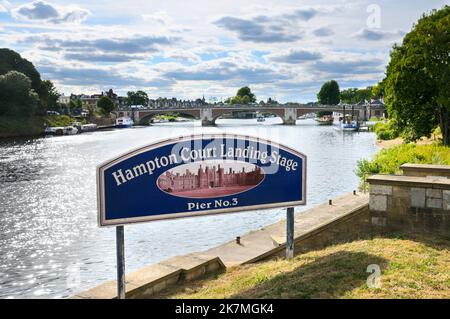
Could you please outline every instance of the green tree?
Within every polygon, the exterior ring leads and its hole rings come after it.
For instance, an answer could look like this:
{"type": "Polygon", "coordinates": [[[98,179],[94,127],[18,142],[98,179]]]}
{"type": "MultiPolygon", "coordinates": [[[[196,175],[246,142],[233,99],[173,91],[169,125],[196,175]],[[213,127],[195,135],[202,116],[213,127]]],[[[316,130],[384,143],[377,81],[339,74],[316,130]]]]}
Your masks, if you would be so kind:
{"type": "Polygon", "coordinates": [[[252,93],[250,88],[247,86],[240,88],[237,92],[236,96],[225,100],[225,103],[234,104],[248,104],[256,102],[256,96],[252,93]]]}
{"type": "Polygon", "coordinates": [[[31,88],[41,97],[42,92],[41,79],[39,72],[35,68],[33,64],[27,60],[21,57],[18,53],[14,51],[9,49],[4,48],[0,50],[0,75],[6,74],[10,71],[17,71],[26,75],[31,81],[31,88]]]}
{"type": "Polygon", "coordinates": [[[0,75],[0,115],[4,116],[21,117],[28,117],[35,114],[39,101],[39,97],[34,91],[31,86],[32,82],[25,74],[15,71],[10,71],[4,75],[0,75]]]}
{"type": "Polygon", "coordinates": [[[318,100],[320,104],[329,105],[335,105],[339,103],[340,99],[340,94],[339,87],[338,83],[334,80],[330,80],[332,81],[325,82],[322,86],[318,94],[317,95],[318,100]]]}
{"type": "Polygon", "coordinates": [[[343,103],[352,104],[356,104],[362,101],[364,102],[366,100],[370,100],[370,99],[372,95],[372,87],[368,87],[364,89],[352,88],[346,89],[340,92],[340,99],[343,103]]]}
{"type": "Polygon", "coordinates": [[[127,92],[126,104],[129,106],[134,105],[140,105],[147,106],[149,101],[149,99],[148,94],[143,91],[140,90],[136,91],[131,91],[127,92]]]}
{"type": "Polygon", "coordinates": [[[371,92],[371,97],[374,99],[379,99],[383,97],[384,95],[384,82],[382,81],[372,87],[371,92]]]}
{"type": "Polygon", "coordinates": [[[81,114],[82,110],[82,104],[81,100],[77,99],[70,99],[69,104],[69,108],[72,114],[79,115],[81,114]]]}
{"type": "Polygon", "coordinates": [[[391,53],[391,59],[387,67],[385,82],[385,99],[390,115],[396,119],[399,126],[403,131],[405,136],[412,140],[416,140],[423,136],[430,136],[434,128],[439,124],[443,137],[444,145],[450,145],[450,20],[450,6],[445,6],[439,10],[433,10],[429,13],[422,16],[409,33],[405,36],[401,45],[395,45],[391,53]]]}
{"type": "Polygon", "coordinates": [[[46,81],[42,81],[41,85],[42,89],[41,99],[41,103],[44,110],[48,110],[59,111],[61,110],[61,106],[59,105],[58,100],[60,96],[60,94],[56,89],[53,83],[49,80],[44,80],[46,81]]]}
{"type": "Polygon", "coordinates": [[[97,106],[100,110],[100,111],[104,116],[108,116],[114,109],[115,108],[114,103],[111,99],[105,96],[102,96],[97,102],[97,106]]]}

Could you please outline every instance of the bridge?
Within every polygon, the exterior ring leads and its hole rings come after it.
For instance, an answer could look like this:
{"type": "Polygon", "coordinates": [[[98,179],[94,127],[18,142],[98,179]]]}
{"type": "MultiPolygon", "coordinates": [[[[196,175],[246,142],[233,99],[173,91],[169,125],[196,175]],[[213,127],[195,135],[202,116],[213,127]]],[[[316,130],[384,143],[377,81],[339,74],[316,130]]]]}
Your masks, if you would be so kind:
{"type": "Polygon", "coordinates": [[[273,114],[281,118],[284,125],[295,125],[298,118],[303,115],[310,113],[316,113],[320,111],[327,111],[342,115],[344,114],[353,116],[355,120],[361,121],[365,121],[373,117],[379,118],[385,116],[386,109],[384,104],[380,103],[373,104],[369,103],[365,104],[345,105],[323,105],[301,104],[288,103],[288,104],[259,105],[259,104],[242,105],[214,104],[206,104],[198,106],[188,107],[171,107],[153,108],[117,111],[117,116],[128,116],[134,119],[134,123],[146,123],[155,116],[173,113],[177,113],[182,116],[187,116],[201,121],[202,126],[210,126],[215,125],[216,120],[226,114],[230,114],[237,111],[244,112],[256,112],[273,114]]]}

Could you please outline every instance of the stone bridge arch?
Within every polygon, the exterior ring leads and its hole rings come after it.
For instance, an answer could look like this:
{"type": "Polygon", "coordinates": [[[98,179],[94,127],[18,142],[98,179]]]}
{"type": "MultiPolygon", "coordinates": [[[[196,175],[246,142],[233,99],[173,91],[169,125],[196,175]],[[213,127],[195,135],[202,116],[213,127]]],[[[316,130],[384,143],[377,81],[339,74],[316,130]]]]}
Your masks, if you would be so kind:
{"type": "Polygon", "coordinates": [[[202,125],[215,125],[216,120],[222,116],[226,114],[230,114],[233,112],[254,112],[258,111],[264,113],[271,113],[279,117],[285,125],[285,108],[272,108],[250,107],[246,108],[238,107],[235,108],[231,107],[228,108],[219,108],[209,109],[212,111],[208,114],[205,114],[204,119],[202,116],[202,125]]]}
{"type": "Polygon", "coordinates": [[[185,115],[183,116],[191,117],[197,120],[200,119],[200,115],[201,111],[198,109],[170,109],[166,110],[160,109],[156,109],[154,110],[138,111],[138,113],[136,117],[135,115],[136,120],[135,121],[139,123],[144,123],[154,117],[159,115],[163,115],[167,114],[176,113],[182,116],[185,115]]]}

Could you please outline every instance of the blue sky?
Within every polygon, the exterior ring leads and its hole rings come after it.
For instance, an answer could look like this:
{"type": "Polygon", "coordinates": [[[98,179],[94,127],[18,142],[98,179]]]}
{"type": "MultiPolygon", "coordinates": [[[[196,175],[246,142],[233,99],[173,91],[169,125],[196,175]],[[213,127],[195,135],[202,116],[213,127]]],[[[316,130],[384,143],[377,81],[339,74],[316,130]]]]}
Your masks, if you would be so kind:
{"type": "Polygon", "coordinates": [[[153,98],[163,96],[190,99],[204,96],[208,100],[214,98],[218,100],[234,95],[239,86],[249,85],[259,99],[275,98],[281,102],[303,102],[314,101],[322,83],[331,79],[337,80],[341,87],[363,87],[374,84],[382,79],[392,45],[402,39],[422,13],[449,3],[449,1],[432,0],[366,1],[361,0],[271,1],[263,0],[229,1],[175,1],[171,0],[157,1],[130,0],[124,1],[0,1],[0,47],[12,48],[34,63],[44,79],[51,79],[62,93],[96,93],[112,88],[121,94],[138,89],[144,90],[153,98]]]}

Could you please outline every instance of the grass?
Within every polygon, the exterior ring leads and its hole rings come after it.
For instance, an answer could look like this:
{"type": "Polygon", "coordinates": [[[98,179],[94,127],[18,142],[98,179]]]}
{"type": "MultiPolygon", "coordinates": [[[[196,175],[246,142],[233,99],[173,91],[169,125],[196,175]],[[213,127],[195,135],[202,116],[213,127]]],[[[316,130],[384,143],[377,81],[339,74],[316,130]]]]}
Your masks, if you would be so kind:
{"type": "Polygon", "coordinates": [[[75,118],[67,115],[48,115],[45,119],[46,124],[50,127],[63,127],[68,126],[75,122],[76,122],[80,121],[75,118]]]}
{"type": "Polygon", "coordinates": [[[297,256],[292,260],[275,260],[232,268],[224,273],[198,281],[185,284],[164,292],[157,298],[450,298],[450,239],[413,235],[384,238],[380,237],[332,246],[321,250],[314,251],[297,256]],[[369,288],[367,284],[368,273],[366,268],[372,264],[380,265],[381,271],[381,279],[380,288],[369,288]]]}
{"type": "Polygon", "coordinates": [[[414,144],[403,144],[394,146],[386,149],[382,149],[372,160],[368,160],[364,159],[358,162],[356,172],[363,182],[363,180],[366,176],[374,174],[401,174],[402,172],[400,166],[405,163],[428,164],[450,165],[450,148],[436,143],[424,145],[414,144]]]}

